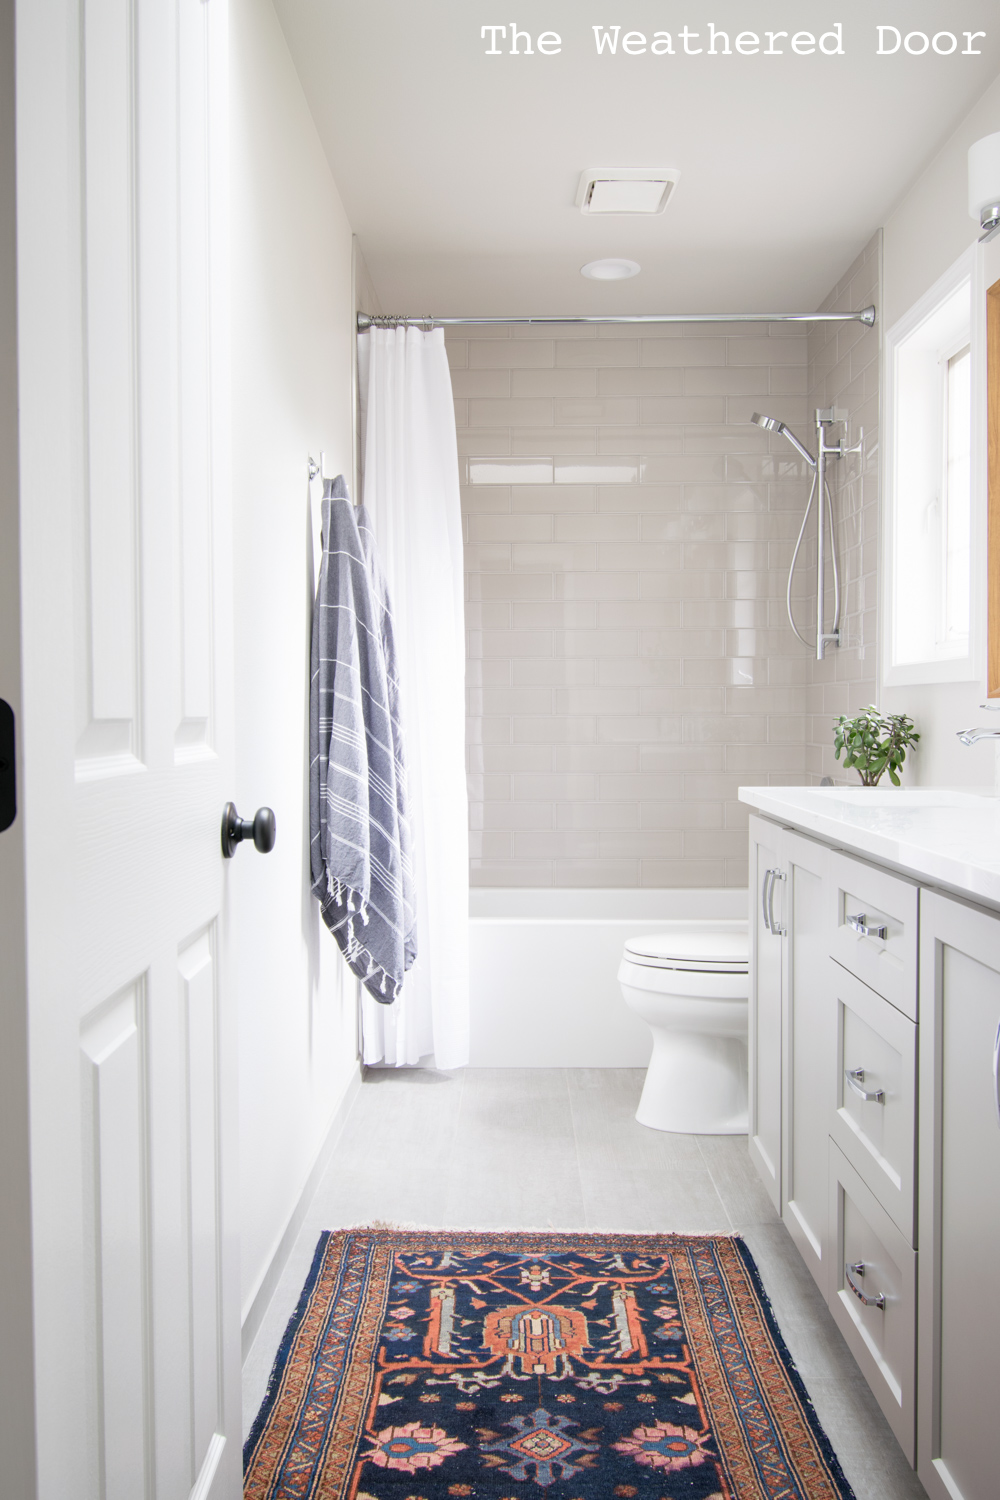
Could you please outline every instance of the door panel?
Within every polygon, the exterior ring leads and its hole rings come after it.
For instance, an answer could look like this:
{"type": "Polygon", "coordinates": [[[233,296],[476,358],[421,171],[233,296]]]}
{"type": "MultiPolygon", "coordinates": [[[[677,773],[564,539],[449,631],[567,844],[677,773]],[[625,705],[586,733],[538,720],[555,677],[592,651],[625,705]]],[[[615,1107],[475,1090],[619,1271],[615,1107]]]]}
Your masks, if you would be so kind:
{"type": "Polygon", "coordinates": [[[146,1476],[148,1457],[147,1399],[150,1388],[149,1345],[146,1308],[149,1289],[146,1216],[148,1124],[144,1083],[147,1059],[144,1017],[145,983],[144,976],[86,1016],[80,1031],[83,1072],[85,1214],[89,1241],[96,1247],[87,1284],[97,1376],[97,1436],[102,1498],[128,1500],[146,1476]]]}
{"type": "Polygon", "coordinates": [[[231,536],[227,472],[226,0],[17,0],[21,442],[29,458],[22,475],[27,864],[38,1493],[40,1500],[238,1500],[240,1479],[238,1245],[234,1234],[235,1024],[227,982],[226,883],[219,836],[222,808],[232,793],[231,536]]]}
{"type": "Polygon", "coordinates": [[[212,610],[211,527],[212,523],[210,310],[203,264],[211,241],[209,210],[210,181],[204,143],[210,129],[208,55],[202,34],[205,23],[204,0],[183,0],[178,9],[179,36],[178,86],[183,105],[178,117],[179,380],[179,538],[180,690],[174,748],[179,759],[205,751],[212,745],[212,610]]]}
{"type": "Polygon", "coordinates": [[[751,984],[749,1030],[749,1152],[777,1209],[781,1206],[782,1056],[782,985],[783,941],[779,930],[783,925],[783,896],[774,872],[782,871],[773,830],[760,820],[750,818],[751,857],[751,984]],[[770,924],[772,911],[779,932],[775,932],[770,924]]]}
{"type": "Polygon", "coordinates": [[[85,252],[83,260],[84,343],[85,479],[78,497],[82,513],[76,533],[84,554],[76,566],[82,590],[80,647],[84,657],[77,689],[83,716],[77,754],[79,776],[99,772],[123,757],[140,756],[137,708],[142,693],[136,678],[139,670],[136,553],[138,522],[135,279],[136,199],[133,45],[136,20],[132,0],[88,0],[81,6],[83,207],[85,252]]]}
{"type": "Polygon", "coordinates": [[[784,1220],[816,1281],[826,1293],[825,1247],[829,1207],[828,1182],[828,1138],[831,1098],[832,1009],[827,976],[830,929],[826,870],[828,851],[822,846],[786,833],[783,848],[788,866],[791,903],[787,935],[786,1070],[784,1193],[785,1197],[784,1220]]]}
{"type": "Polygon", "coordinates": [[[216,996],[215,925],[182,948],[178,960],[186,1090],[186,1194],[191,1256],[191,1278],[189,1304],[192,1386],[192,1474],[204,1463],[223,1418],[219,1401],[224,1373],[221,1361],[218,1290],[222,1269],[218,1227],[222,1206],[219,1196],[219,1143],[216,1122],[220,1096],[217,1060],[218,1009],[216,996]]]}
{"type": "Polygon", "coordinates": [[[988,1433],[995,1434],[1000,1408],[1000,1356],[995,1333],[1000,1324],[1000,1139],[993,1069],[994,1047],[1000,1025],[1000,972],[949,944],[943,948],[942,1000],[941,1261],[939,1286],[941,1329],[940,1388],[940,1448],[954,1487],[967,1500],[983,1500],[996,1485],[996,1454],[988,1433]]]}
{"type": "Polygon", "coordinates": [[[939,896],[923,893],[921,920],[921,1300],[919,1474],[932,1500],[989,1500],[997,1493],[995,1436],[1000,1416],[1000,1347],[995,1333],[1000,1322],[1000,1112],[996,1049],[1000,1030],[1000,919],[939,896]]]}

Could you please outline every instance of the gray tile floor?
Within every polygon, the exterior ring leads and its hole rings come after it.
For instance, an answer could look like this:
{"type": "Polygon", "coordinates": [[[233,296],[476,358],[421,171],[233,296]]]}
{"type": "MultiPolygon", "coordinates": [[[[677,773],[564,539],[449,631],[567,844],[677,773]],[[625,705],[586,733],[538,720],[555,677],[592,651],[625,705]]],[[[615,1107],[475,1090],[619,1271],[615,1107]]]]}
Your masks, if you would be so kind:
{"type": "Polygon", "coordinates": [[[745,1137],[693,1137],[660,1133],[641,1126],[633,1118],[643,1078],[642,1070],[467,1070],[453,1075],[416,1071],[368,1072],[244,1367],[244,1420],[247,1431],[263,1397],[271,1365],[323,1229],[377,1221],[437,1227],[608,1229],[622,1231],[739,1232],[755,1258],[783,1335],[858,1500],[921,1500],[925,1492],[907,1463],[748,1159],[745,1137]]]}

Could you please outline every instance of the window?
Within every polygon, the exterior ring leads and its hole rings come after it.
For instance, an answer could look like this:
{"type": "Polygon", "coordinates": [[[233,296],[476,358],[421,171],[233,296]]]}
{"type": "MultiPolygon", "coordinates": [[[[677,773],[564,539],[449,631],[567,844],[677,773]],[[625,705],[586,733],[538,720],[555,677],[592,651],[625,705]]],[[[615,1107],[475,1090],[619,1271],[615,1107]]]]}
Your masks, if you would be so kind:
{"type": "Polygon", "coordinates": [[[886,412],[885,527],[883,553],[883,681],[889,684],[971,679],[978,675],[981,630],[977,618],[977,574],[973,557],[974,519],[973,406],[974,358],[972,320],[972,289],[975,272],[974,251],[969,253],[886,335],[886,412]]]}

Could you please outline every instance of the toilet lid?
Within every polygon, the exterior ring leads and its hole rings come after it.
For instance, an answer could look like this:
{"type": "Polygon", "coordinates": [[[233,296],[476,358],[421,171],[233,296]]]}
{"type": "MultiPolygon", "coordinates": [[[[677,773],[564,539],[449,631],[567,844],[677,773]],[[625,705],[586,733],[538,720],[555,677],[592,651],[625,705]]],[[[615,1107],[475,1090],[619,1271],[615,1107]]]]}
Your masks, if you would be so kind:
{"type": "Polygon", "coordinates": [[[698,972],[748,973],[748,933],[746,923],[734,923],[726,927],[706,924],[703,929],[697,925],[679,925],[677,930],[629,938],[625,944],[625,956],[628,961],[646,967],[679,969],[698,972]]]}

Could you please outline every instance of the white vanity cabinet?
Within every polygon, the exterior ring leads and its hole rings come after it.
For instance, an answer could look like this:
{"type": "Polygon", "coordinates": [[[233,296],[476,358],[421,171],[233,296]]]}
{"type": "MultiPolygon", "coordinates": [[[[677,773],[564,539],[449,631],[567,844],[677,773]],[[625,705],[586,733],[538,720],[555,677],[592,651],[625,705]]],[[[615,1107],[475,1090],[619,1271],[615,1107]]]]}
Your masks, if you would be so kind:
{"type": "Polygon", "coordinates": [[[819,843],[751,817],[751,869],[755,884],[754,914],[751,926],[750,1082],[749,1150],[774,1202],[818,1283],[826,1292],[826,1242],[828,1217],[827,1162],[832,1085],[828,1060],[834,1043],[826,970],[829,945],[828,850],[819,843]]]}
{"type": "Polygon", "coordinates": [[[997,1440],[1000,1423],[1000,917],[930,891],[921,895],[920,998],[921,1009],[919,1166],[918,1472],[931,1500],[994,1500],[1000,1492],[997,1440]]]}
{"type": "MultiPolygon", "coordinates": [[[[908,875],[896,851],[894,870],[839,845],[840,828],[814,836],[779,823],[781,792],[752,790],[744,797],[768,813],[750,820],[751,881],[750,1086],[750,1154],[904,1452],[916,1468],[931,1500],[997,1500],[1000,1490],[996,1445],[1000,1422],[1000,882],[987,899],[972,886],[969,901],[934,888],[934,867],[908,875]]],[[[960,891],[976,871],[960,869],[951,877],[960,891]]],[[[980,803],[967,820],[992,818],[992,809],[980,803]]],[[[862,835],[873,821],[859,798],[862,835]]],[[[785,794],[804,802],[803,788],[785,794]]]]}

